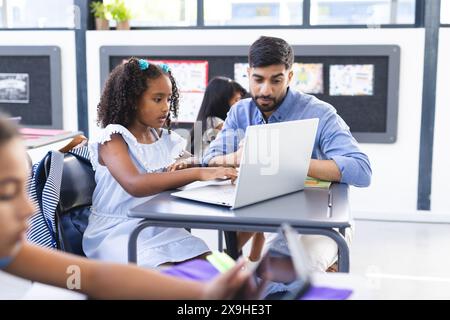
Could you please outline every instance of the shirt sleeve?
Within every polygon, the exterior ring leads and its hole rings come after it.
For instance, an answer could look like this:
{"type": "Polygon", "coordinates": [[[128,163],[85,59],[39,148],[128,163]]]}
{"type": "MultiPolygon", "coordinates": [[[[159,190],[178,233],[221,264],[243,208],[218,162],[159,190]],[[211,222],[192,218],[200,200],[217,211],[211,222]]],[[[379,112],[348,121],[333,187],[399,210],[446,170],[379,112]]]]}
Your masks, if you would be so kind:
{"type": "Polygon", "coordinates": [[[212,117],[212,127],[213,129],[217,128],[220,124],[224,123],[224,120],[220,119],[222,118],[216,117],[212,117]]]}
{"type": "Polygon", "coordinates": [[[210,143],[209,147],[204,156],[202,162],[204,166],[207,166],[210,161],[215,157],[235,152],[236,151],[240,141],[244,135],[244,131],[238,128],[236,112],[236,108],[231,108],[229,112],[225,121],[222,129],[214,140],[210,143]]]}
{"type": "Polygon", "coordinates": [[[5,269],[12,263],[15,258],[21,247],[22,243],[20,240],[19,242],[17,242],[12,252],[9,256],[1,257],[0,258],[0,270],[4,270],[5,269]]]}
{"type": "Polygon", "coordinates": [[[360,149],[357,142],[352,135],[347,125],[341,117],[335,112],[328,112],[323,119],[323,126],[320,138],[320,145],[321,151],[325,154],[327,158],[335,161],[341,173],[341,182],[359,187],[366,187],[370,185],[372,172],[370,163],[368,157],[360,149]]]}
{"type": "Polygon", "coordinates": [[[7,266],[12,262],[13,258],[14,257],[6,256],[8,257],[4,257],[0,258],[0,270],[3,270],[7,268],[5,267],[9,267],[7,266]]]}

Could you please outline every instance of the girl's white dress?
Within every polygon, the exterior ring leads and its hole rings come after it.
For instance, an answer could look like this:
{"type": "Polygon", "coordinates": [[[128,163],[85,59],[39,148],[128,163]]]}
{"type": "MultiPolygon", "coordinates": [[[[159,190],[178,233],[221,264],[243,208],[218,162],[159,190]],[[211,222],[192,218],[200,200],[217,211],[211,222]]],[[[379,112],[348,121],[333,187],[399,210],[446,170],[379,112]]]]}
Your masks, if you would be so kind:
{"type": "MultiPolygon", "coordinates": [[[[99,145],[111,140],[111,135],[120,134],[128,145],[128,152],[133,162],[141,173],[154,172],[160,172],[185,150],[186,141],[176,133],[163,130],[160,139],[151,144],[142,144],[124,127],[113,123],[104,128],[97,139],[89,143],[89,149],[91,160],[95,173],[96,186],[93,196],[92,212],[89,218],[89,223],[83,237],[83,249],[87,257],[95,259],[120,263],[128,263],[128,251],[127,247],[129,236],[141,219],[127,217],[128,210],[152,198],[153,196],[138,198],[127,193],[114,178],[106,167],[98,163],[98,149],[99,145]]],[[[138,237],[138,265],[151,268],[155,267],[163,263],[181,261],[192,258],[209,251],[207,245],[200,239],[194,236],[184,229],[157,227],[151,227],[143,230],[138,237]]]]}

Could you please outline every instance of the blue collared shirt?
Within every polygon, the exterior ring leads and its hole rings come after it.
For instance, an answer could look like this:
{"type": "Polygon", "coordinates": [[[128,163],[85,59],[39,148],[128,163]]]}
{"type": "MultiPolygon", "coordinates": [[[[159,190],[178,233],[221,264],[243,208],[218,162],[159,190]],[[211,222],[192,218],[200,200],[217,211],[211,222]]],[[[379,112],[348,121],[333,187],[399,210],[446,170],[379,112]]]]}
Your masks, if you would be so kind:
{"type": "MultiPolygon", "coordinates": [[[[312,154],[312,159],[327,160],[335,160],[341,174],[341,182],[360,187],[367,187],[370,183],[372,171],[368,157],[359,149],[358,144],[350,132],[349,127],[337,113],[333,106],[310,95],[289,89],[283,101],[276,111],[269,118],[267,123],[272,123],[304,119],[319,118],[319,123],[312,154]]],[[[222,130],[215,140],[211,144],[203,159],[203,164],[207,165],[212,158],[237,151],[240,140],[244,137],[246,128],[251,125],[264,124],[266,122],[262,114],[252,99],[242,99],[230,109],[222,130]]]]}

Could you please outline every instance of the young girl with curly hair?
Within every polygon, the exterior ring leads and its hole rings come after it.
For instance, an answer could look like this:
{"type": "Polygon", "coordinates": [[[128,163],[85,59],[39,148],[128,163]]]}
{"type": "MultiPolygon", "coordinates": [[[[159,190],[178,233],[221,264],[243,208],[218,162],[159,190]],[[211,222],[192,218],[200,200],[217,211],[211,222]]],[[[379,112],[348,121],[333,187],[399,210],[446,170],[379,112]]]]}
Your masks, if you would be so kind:
{"type": "MultiPolygon", "coordinates": [[[[170,132],[170,118],[177,115],[179,94],[176,83],[168,66],[151,64],[141,59],[132,58],[127,62],[118,66],[112,71],[107,81],[98,106],[98,121],[103,129],[98,137],[89,143],[89,149],[97,183],[93,198],[92,212],[83,239],[83,248],[87,257],[109,261],[127,263],[127,245],[129,236],[141,219],[129,218],[127,214],[129,209],[146,201],[160,192],[179,187],[197,180],[235,179],[237,174],[234,168],[203,168],[199,167],[176,171],[166,170],[184,151],[187,142],[174,132],[170,132]]],[[[157,227],[144,229],[138,239],[138,265],[151,268],[165,263],[180,262],[204,255],[209,249],[205,243],[184,229],[157,227]]]]}

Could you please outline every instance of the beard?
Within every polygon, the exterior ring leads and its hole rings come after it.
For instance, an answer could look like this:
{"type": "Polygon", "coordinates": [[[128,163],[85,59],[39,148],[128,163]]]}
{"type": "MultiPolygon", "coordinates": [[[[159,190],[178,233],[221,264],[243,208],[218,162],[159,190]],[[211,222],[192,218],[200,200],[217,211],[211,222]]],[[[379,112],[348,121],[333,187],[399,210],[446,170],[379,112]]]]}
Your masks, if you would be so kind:
{"type": "Polygon", "coordinates": [[[267,96],[263,96],[259,95],[255,96],[252,95],[252,99],[257,106],[261,112],[272,112],[276,110],[278,108],[281,103],[283,99],[276,99],[275,97],[267,96]],[[260,103],[260,102],[262,98],[269,100],[264,102],[265,103],[260,103]]]}

